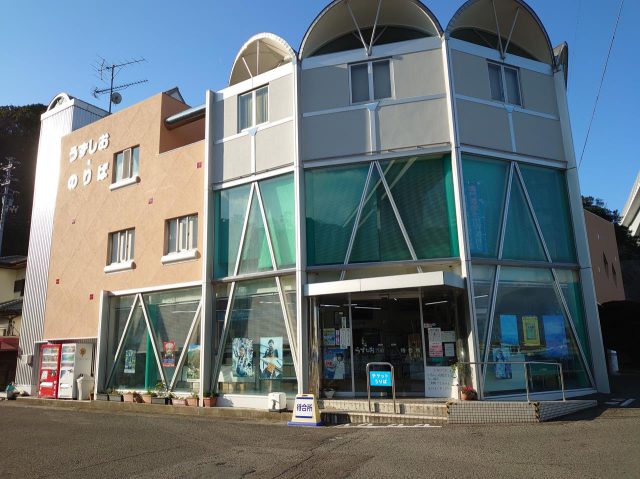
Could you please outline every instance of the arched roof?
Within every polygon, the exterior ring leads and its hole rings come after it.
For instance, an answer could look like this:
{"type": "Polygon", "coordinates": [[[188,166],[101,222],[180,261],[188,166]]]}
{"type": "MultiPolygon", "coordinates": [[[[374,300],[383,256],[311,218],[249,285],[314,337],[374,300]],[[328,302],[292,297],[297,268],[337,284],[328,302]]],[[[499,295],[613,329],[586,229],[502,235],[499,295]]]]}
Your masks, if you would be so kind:
{"type": "Polygon", "coordinates": [[[405,28],[418,31],[427,36],[441,36],[442,29],[437,19],[427,7],[418,0],[335,0],[322,10],[309,27],[304,36],[300,47],[299,54],[300,59],[311,56],[322,47],[339,38],[356,30],[354,18],[361,30],[373,27],[389,26],[405,28]]]}
{"type": "Polygon", "coordinates": [[[466,29],[475,30],[481,34],[486,31],[491,35],[500,36],[503,40],[503,49],[511,33],[510,43],[527,53],[533,59],[554,66],[554,53],[546,29],[533,9],[522,0],[469,0],[459,8],[452,18],[448,25],[446,33],[454,37],[453,33],[466,29]],[[496,15],[498,21],[496,27],[496,15]]]}
{"type": "Polygon", "coordinates": [[[236,84],[287,63],[296,61],[296,53],[285,40],[278,36],[270,33],[259,33],[250,38],[241,48],[234,61],[229,80],[229,86],[236,84]]]}
{"type": "Polygon", "coordinates": [[[57,107],[57,106],[67,102],[71,101],[72,97],[71,97],[66,93],[62,92],[55,96],[50,102],[48,106],[46,111],[50,111],[57,107]]]}

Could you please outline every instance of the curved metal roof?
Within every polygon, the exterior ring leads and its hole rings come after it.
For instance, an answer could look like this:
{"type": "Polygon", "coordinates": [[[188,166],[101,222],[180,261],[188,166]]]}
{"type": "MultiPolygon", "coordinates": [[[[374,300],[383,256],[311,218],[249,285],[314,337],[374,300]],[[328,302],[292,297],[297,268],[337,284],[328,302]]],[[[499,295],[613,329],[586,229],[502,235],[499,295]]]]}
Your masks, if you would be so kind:
{"type": "Polygon", "coordinates": [[[278,36],[267,32],[263,32],[252,36],[240,49],[234,61],[231,71],[229,81],[229,86],[236,84],[287,63],[296,61],[296,53],[285,40],[278,36]]]}
{"type": "Polygon", "coordinates": [[[52,99],[49,104],[46,111],[50,111],[56,107],[73,99],[73,97],[69,96],[67,93],[61,92],[52,99]]]}
{"type": "Polygon", "coordinates": [[[474,28],[498,35],[498,28],[502,38],[507,39],[511,33],[511,42],[527,52],[536,60],[554,66],[554,52],[546,29],[533,9],[522,0],[469,0],[459,8],[448,24],[446,31],[449,35],[455,31],[464,28],[474,28]],[[499,20],[496,27],[496,15],[499,20]]]}
{"type": "Polygon", "coordinates": [[[382,0],[378,2],[370,0],[335,0],[325,7],[311,24],[304,35],[299,51],[300,59],[306,58],[331,41],[351,32],[355,29],[354,17],[360,29],[372,27],[376,22],[378,26],[396,26],[412,28],[423,32],[430,36],[441,36],[443,31],[439,22],[430,10],[421,2],[417,0],[382,0]],[[346,4],[348,3],[353,13],[353,19],[346,4]],[[380,2],[379,16],[377,10],[380,2]]]}

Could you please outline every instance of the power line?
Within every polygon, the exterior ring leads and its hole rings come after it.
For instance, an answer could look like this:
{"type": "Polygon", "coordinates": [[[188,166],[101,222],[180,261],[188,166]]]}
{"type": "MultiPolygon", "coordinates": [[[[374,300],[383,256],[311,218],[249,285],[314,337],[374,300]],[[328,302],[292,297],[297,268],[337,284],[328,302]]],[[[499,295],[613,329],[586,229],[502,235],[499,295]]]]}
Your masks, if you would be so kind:
{"type": "Polygon", "coordinates": [[[581,154],[578,169],[579,169],[582,163],[586,149],[590,133],[595,116],[598,103],[605,77],[615,38],[617,30],[621,17],[624,1],[625,0],[621,0],[619,9],[608,51],[597,94],[587,132],[581,154]]]}

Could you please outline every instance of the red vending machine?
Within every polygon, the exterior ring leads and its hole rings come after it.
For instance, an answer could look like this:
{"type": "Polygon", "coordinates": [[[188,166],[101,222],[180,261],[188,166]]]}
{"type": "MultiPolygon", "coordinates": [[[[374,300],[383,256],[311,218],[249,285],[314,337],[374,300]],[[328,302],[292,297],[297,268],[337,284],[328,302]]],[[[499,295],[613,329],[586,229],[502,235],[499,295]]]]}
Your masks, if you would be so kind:
{"type": "Polygon", "coordinates": [[[61,344],[41,344],[40,364],[39,383],[38,396],[42,398],[57,398],[58,394],[58,388],[60,364],[61,344]]]}

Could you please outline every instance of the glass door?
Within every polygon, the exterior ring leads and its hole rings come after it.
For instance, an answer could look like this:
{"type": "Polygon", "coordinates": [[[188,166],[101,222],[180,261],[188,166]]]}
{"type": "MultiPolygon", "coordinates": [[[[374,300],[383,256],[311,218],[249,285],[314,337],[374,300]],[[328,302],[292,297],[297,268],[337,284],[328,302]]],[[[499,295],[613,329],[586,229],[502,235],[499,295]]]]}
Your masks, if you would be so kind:
{"type": "Polygon", "coordinates": [[[322,389],[333,389],[337,395],[352,395],[353,391],[351,326],[348,295],[344,294],[318,298],[318,311],[320,343],[320,380],[322,389]]]}

